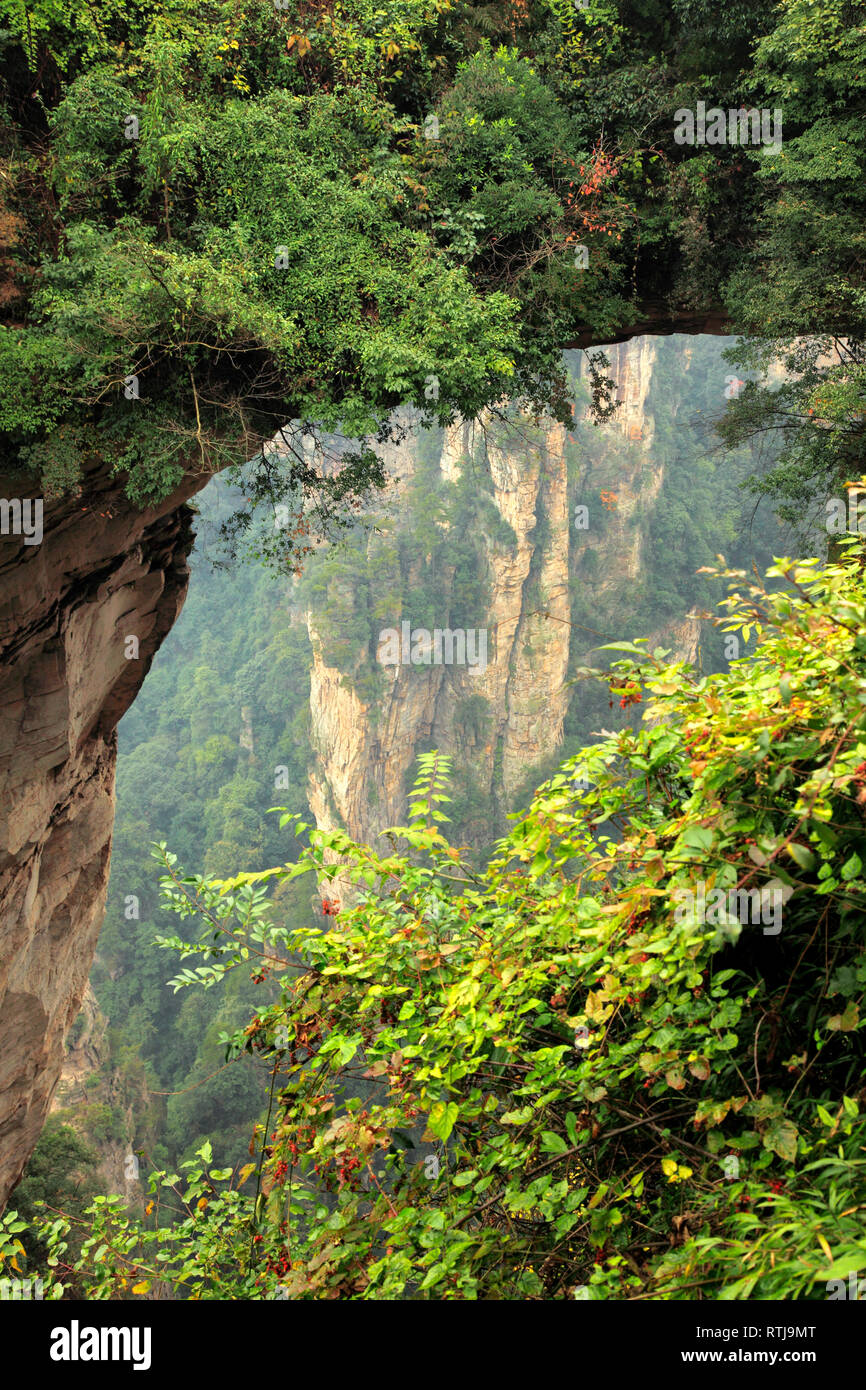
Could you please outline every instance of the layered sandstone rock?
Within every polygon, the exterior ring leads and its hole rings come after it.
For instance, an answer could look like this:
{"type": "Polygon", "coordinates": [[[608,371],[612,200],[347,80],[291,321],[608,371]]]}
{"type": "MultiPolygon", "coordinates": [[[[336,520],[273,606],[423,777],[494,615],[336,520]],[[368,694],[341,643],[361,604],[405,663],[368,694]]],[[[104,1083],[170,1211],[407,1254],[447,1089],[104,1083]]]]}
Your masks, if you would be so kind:
{"type": "MultiPolygon", "coordinates": [[[[459,422],[445,431],[438,465],[444,481],[454,484],[481,448],[487,463],[495,508],[514,536],[513,545],[484,539],[490,604],[481,618],[488,630],[488,667],[473,673],[467,666],[397,664],[384,667],[386,690],[374,699],[363,699],[351,674],[325,663],[313,613],[307,615],[314,657],[311,675],[311,737],[316,759],[310,778],[310,803],[320,830],[345,829],[355,841],[374,844],[384,828],[404,823],[408,787],[418,752],[433,745],[453,756],[459,769],[499,813],[510,810],[534,768],[548,762],[561,746],[570,692],[566,682],[570,654],[577,652],[580,663],[591,661],[593,636],[572,622],[570,571],[583,547],[604,555],[591,582],[593,604],[621,608],[622,592],[646,573],[646,521],[663,485],[663,470],[651,457],[654,423],[648,401],[659,345],[645,337],[607,349],[620,408],[605,429],[629,446],[616,461],[616,492],[602,530],[596,524],[608,478],[586,460],[578,487],[591,503],[593,525],[578,537],[572,530],[563,426],[551,422],[542,431],[518,428],[510,438],[485,426],[459,422]],[[473,696],[483,700],[485,717],[469,728],[462,715],[473,696]]],[[[392,484],[382,504],[383,517],[396,514],[415,469],[416,444],[410,434],[404,446],[384,457],[392,484]]],[[[650,649],[663,644],[684,659],[696,658],[701,623],[688,616],[650,635],[650,649]]],[[[486,840],[499,829],[486,824],[486,840]]]]}
{"type": "Polygon", "coordinates": [[[50,1106],[51,1113],[82,1131],[86,1143],[96,1150],[97,1163],[95,1175],[98,1192],[119,1195],[130,1204],[141,1203],[144,1190],[135,1153],[136,1117],[146,1113],[149,1099],[142,1071],[135,1080],[123,1075],[120,1068],[113,1066],[107,1038],[108,1020],[101,1011],[89,982],[85,989],[75,1027],[67,1038],[61,1074],[50,1106]],[[88,1129],[88,1113],[94,1105],[110,1109],[114,1122],[109,1132],[101,1132],[97,1140],[88,1129]]]}
{"type": "MultiPolygon", "coordinates": [[[[485,544],[490,600],[478,623],[487,631],[487,665],[385,666],[386,691],[373,704],[364,702],[350,680],[323,660],[312,613],[308,619],[314,659],[311,675],[311,737],[317,763],[311,775],[310,801],[320,829],[345,828],[353,838],[373,841],[383,828],[403,821],[406,787],[419,747],[432,741],[445,752],[458,753],[474,785],[485,794],[509,798],[532,764],[560,743],[567,702],[564,680],[568,659],[568,527],[563,428],[556,424],[539,444],[518,449],[487,443],[495,507],[514,532],[514,545],[485,544]],[[472,700],[485,702],[484,730],[467,731],[461,714],[472,700]],[[532,536],[541,515],[547,522],[547,539],[540,546],[532,536]],[[526,602],[531,572],[543,607],[526,602]]],[[[453,481],[475,444],[473,427],[460,424],[446,432],[440,466],[444,478],[453,481]]],[[[396,494],[412,475],[412,443],[399,460],[390,461],[396,494]]]]}
{"type": "MultiPolygon", "coordinates": [[[[192,545],[191,512],[181,504],[207,480],[190,479],[159,507],[139,513],[123,496],[121,486],[95,472],[85,479],[79,497],[45,504],[42,543],[30,546],[14,534],[0,537],[0,1029],[0,1206],[17,1180],[36,1141],[61,1072],[64,1035],[80,1009],[104,909],[113,821],[116,724],[134,699],[156,651],[180,612],[188,580],[186,558],[192,545]]],[[[0,475],[0,495],[7,499],[32,495],[21,480],[0,475]]]]}

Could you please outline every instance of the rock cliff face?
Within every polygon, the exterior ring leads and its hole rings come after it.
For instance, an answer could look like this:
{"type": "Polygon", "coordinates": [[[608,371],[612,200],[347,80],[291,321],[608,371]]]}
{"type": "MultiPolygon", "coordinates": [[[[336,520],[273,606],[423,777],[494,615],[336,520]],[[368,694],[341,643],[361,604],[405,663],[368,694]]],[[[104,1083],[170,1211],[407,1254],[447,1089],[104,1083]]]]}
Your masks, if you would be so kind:
{"type": "MultiPolygon", "coordinates": [[[[136,512],[117,485],[96,474],[84,479],[80,498],[45,504],[42,543],[30,545],[11,533],[0,537],[0,1032],[0,1206],[19,1177],[38,1136],[61,1072],[64,1036],[80,1008],[102,918],[107,884],[114,808],[115,727],[133,700],[158,648],[180,611],[188,579],[186,558],[192,545],[191,514],[182,505],[207,479],[191,479],[157,509],[136,512]]],[[[21,481],[0,476],[0,494],[7,500],[21,496],[21,481]]]]}
{"type": "MultiPolygon", "coordinates": [[[[513,529],[515,544],[507,547],[486,543],[490,603],[484,621],[487,638],[487,663],[476,665],[385,666],[386,691],[371,707],[322,657],[313,614],[308,618],[314,658],[311,680],[312,743],[318,759],[311,780],[311,805],[321,829],[341,824],[356,838],[375,837],[382,828],[400,822],[405,806],[405,787],[419,746],[432,742],[446,752],[459,750],[474,785],[485,795],[510,795],[542,750],[559,745],[567,700],[563,685],[568,658],[568,520],[562,426],[554,426],[541,445],[515,452],[489,445],[488,454],[496,507],[513,529]],[[533,570],[550,619],[526,607],[527,585],[533,570]],[[548,519],[550,538],[539,548],[531,536],[540,515],[548,519]]],[[[471,426],[459,424],[446,433],[440,466],[445,477],[453,478],[475,443],[471,426]]],[[[411,447],[400,461],[401,481],[393,486],[398,497],[412,473],[411,447]]]]}
{"type": "MultiPolygon", "coordinates": [[[[311,677],[311,735],[316,761],[310,780],[310,803],[320,829],[344,828],[355,839],[372,843],[384,827],[404,823],[407,788],[417,753],[432,746],[452,755],[464,776],[494,810],[496,819],[512,808],[530,773],[560,749],[571,690],[565,683],[570,657],[588,661],[592,637],[572,622],[571,575],[579,547],[605,554],[591,585],[593,601],[604,607],[614,607],[625,585],[642,579],[646,564],[643,517],[660,492],[664,471],[650,459],[654,423],[648,400],[658,348],[653,339],[643,338],[607,349],[620,410],[605,428],[634,446],[617,466],[615,496],[604,491],[608,476],[583,459],[577,483],[569,479],[565,429],[554,423],[539,434],[517,430],[505,445],[481,426],[459,424],[446,431],[438,463],[442,479],[455,483],[482,440],[495,508],[514,536],[512,545],[486,538],[488,664],[483,671],[459,665],[385,665],[385,692],[365,700],[351,676],[325,663],[313,613],[307,615],[314,656],[311,677]],[[611,506],[602,531],[593,524],[577,539],[569,501],[576,488],[598,515],[605,497],[611,506]]],[[[398,513],[416,468],[416,443],[410,438],[402,451],[386,460],[393,482],[382,513],[398,513]]],[[[688,617],[649,636],[651,648],[661,642],[688,660],[695,658],[700,624],[688,617]]],[[[500,829],[488,821],[483,828],[486,841],[500,829]]]]}
{"type": "Polygon", "coordinates": [[[146,1112],[148,1098],[142,1077],[136,1089],[126,1085],[117,1069],[112,1067],[106,1036],[108,1021],[101,1012],[94,994],[88,982],[74,1027],[66,1040],[64,1062],[49,1110],[62,1121],[84,1132],[85,1142],[92,1142],[94,1137],[88,1130],[87,1122],[95,1105],[110,1113],[112,1123],[108,1131],[98,1134],[96,1145],[98,1163],[96,1176],[99,1193],[120,1195],[130,1204],[141,1202],[142,1190],[134,1148],[137,1115],[146,1112]]]}

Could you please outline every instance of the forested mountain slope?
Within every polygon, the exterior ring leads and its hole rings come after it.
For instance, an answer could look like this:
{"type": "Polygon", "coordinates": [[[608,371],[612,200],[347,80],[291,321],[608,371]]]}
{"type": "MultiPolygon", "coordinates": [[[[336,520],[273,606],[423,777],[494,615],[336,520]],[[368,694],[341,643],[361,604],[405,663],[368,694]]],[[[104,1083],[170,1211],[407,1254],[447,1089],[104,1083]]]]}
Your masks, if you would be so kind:
{"type": "MultiPolygon", "coordinates": [[[[748,449],[721,451],[713,431],[732,377],[717,339],[637,340],[609,353],[620,410],[601,426],[584,417],[587,396],[574,355],[576,418],[570,431],[551,423],[544,432],[518,420],[487,434],[499,484],[493,478],[483,433],[461,425],[446,432],[412,430],[401,446],[383,451],[394,484],[347,538],[310,556],[301,578],[280,578],[249,564],[220,569],[220,525],[236,500],[219,479],[200,495],[191,595],[138,700],[121,725],[112,877],[92,983],[111,1030],[102,1070],[146,1060],[152,1091],[179,1094],[138,1100],[139,1142],[155,1164],[188,1155],[207,1137],[220,1164],[240,1160],[263,1098],[263,1068],[247,1059],[226,1068],[219,1036],[242,1019],[259,992],[244,971],[232,977],[228,994],[173,994],[166,986],[173,962],[153,941],[167,930],[149,845],[165,839],[183,863],[220,876],[264,867],[296,852],[268,810],[276,803],[368,843],[404,818],[416,757],[434,745],[456,757],[451,814],[456,842],[468,842],[482,861],[536,785],[598,730],[634,722],[636,713],[611,708],[606,686],[573,680],[575,672],[604,641],[646,636],[710,670],[726,667],[724,633],[690,615],[707,610],[721,590],[695,572],[722,548],[732,563],[765,565],[784,534],[764,503],[757,514],[741,483],[772,460],[748,449]],[[384,667],[378,662],[379,633],[406,616],[414,626],[482,627],[489,632],[489,666],[477,674],[460,665],[384,667]]],[[[320,895],[303,879],[276,896],[281,919],[295,927],[324,921],[320,895]]],[[[77,1121],[88,1135],[88,1112],[78,1110],[77,1121]]]]}

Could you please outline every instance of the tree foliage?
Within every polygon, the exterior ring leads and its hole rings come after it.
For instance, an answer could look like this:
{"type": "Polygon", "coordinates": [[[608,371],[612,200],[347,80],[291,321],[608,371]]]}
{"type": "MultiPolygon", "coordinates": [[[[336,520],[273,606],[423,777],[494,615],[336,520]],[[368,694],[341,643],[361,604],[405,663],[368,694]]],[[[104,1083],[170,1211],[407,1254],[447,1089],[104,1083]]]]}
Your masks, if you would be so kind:
{"type": "MultiPolygon", "coordinates": [[[[394,407],[411,403],[439,421],[476,413],[507,395],[566,416],[560,349],[588,331],[599,341],[646,314],[669,319],[726,304],[736,327],[764,337],[814,332],[862,339],[862,0],[790,0],[766,13],[750,5],[727,6],[720,44],[717,15],[700,0],[510,6],[356,0],[322,4],[99,0],[84,13],[60,0],[2,0],[0,86],[5,112],[1,223],[7,246],[0,303],[1,421],[9,462],[40,477],[49,496],[80,483],[85,459],[96,457],[122,477],[139,505],[169,493],[182,474],[250,464],[249,498],[318,506],[315,528],[328,530],[381,475],[368,441],[389,434],[394,407]],[[785,148],[777,158],[753,146],[677,146],[673,114],[708,94],[722,107],[781,105],[785,148]],[[344,432],[346,448],[310,461],[297,440],[327,430],[344,432]],[[262,446],[283,426],[290,432],[278,460],[262,458],[262,446]],[[575,247],[588,250],[586,269],[576,266],[575,247]]],[[[284,559],[303,545],[287,530],[277,548],[284,559]]]]}

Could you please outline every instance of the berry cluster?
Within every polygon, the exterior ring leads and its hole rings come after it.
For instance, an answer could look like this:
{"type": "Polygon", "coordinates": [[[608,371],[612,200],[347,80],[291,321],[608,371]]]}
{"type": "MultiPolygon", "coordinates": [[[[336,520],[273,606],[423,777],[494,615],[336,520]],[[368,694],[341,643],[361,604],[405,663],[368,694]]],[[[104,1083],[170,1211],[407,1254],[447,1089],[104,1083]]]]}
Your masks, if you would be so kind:
{"type": "MultiPolygon", "coordinates": [[[[633,681],[612,679],[608,685],[613,696],[620,695],[620,708],[624,709],[631,705],[635,705],[642,702],[641,687],[633,681]]],[[[609,703],[609,708],[613,708],[613,699],[609,703]]]]}

